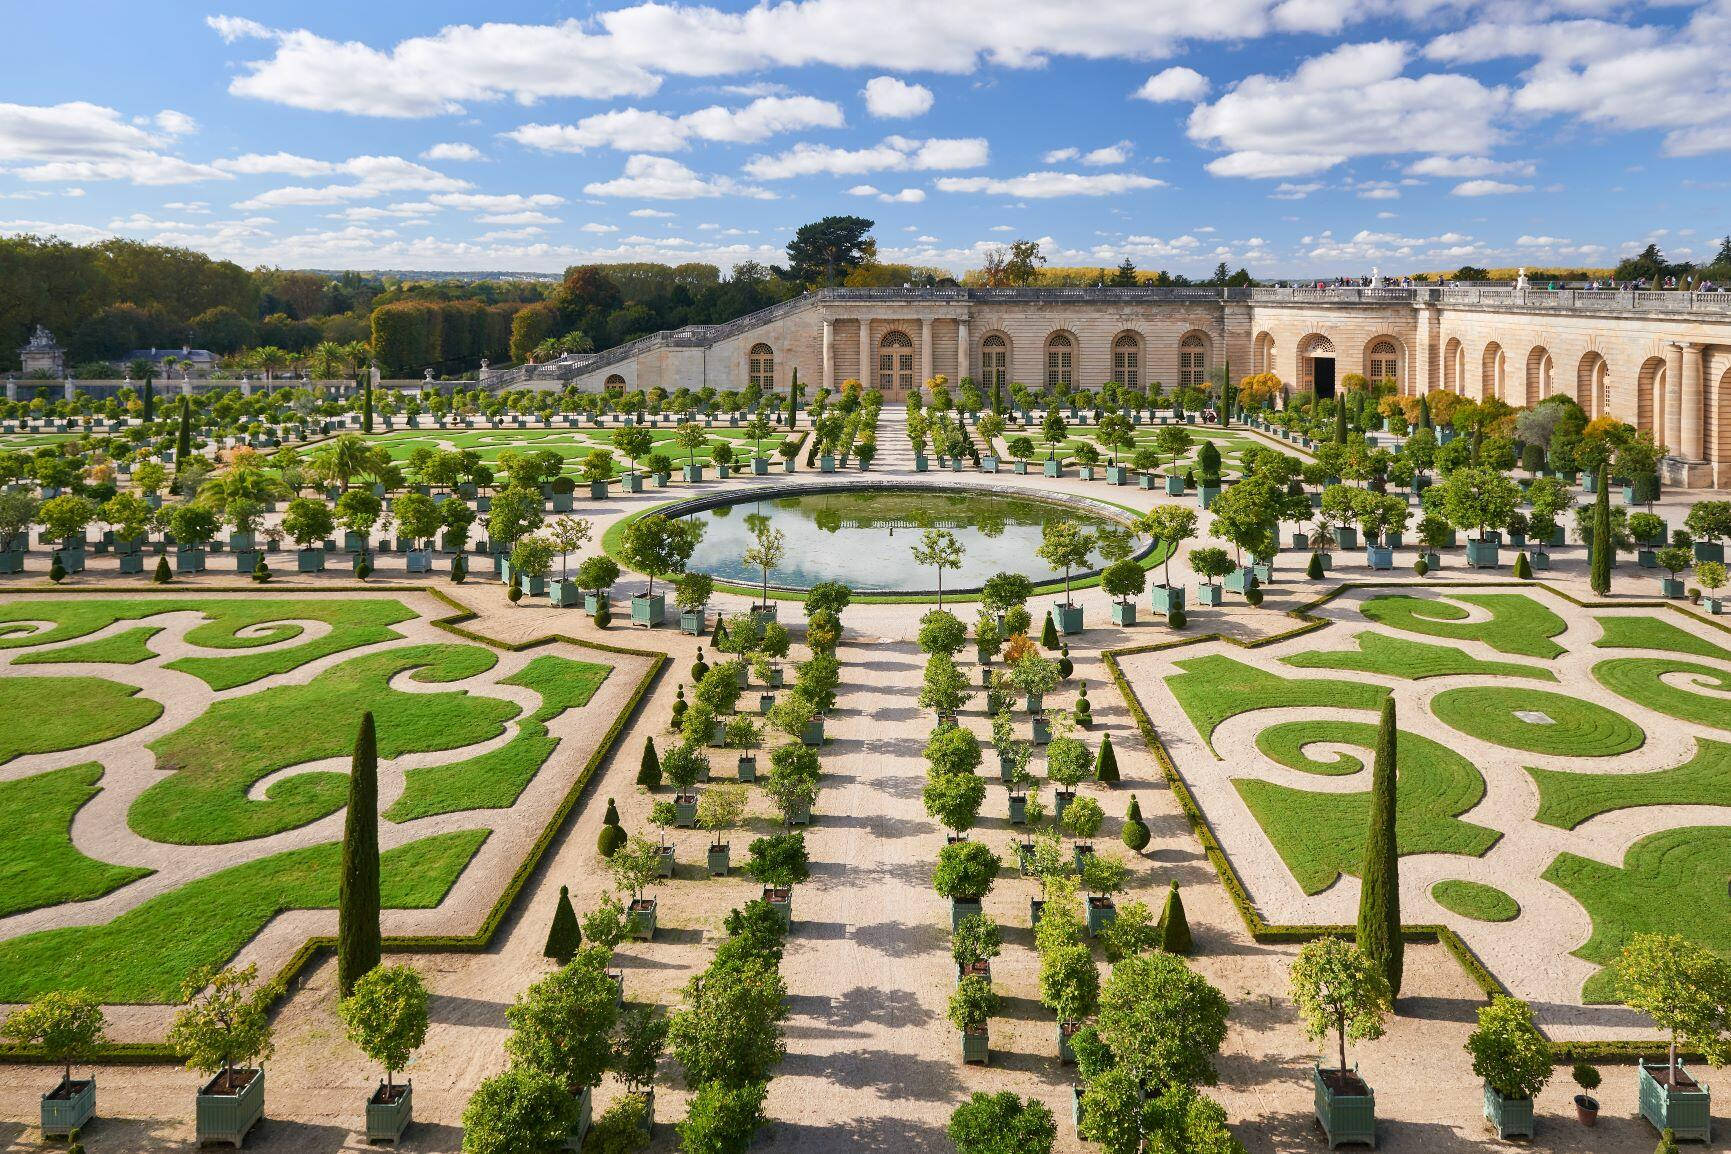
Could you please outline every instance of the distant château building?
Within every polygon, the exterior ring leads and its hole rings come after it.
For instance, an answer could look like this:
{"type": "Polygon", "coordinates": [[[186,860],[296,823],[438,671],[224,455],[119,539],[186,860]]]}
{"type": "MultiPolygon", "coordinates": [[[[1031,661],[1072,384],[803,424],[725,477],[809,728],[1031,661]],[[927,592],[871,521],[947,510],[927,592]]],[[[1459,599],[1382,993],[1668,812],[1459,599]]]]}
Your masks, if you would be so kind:
{"type": "Polygon", "coordinates": [[[64,377],[66,366],[65,351],[54,339],[49,331],[42,325],[37,325],[29,340],[20,350],[22,371],[26,376],[45,372],[55,377],[64,377]]]}
{"type": "Polygon", "coordinates": [[[127,353],[118,363],[121,368],[128,368],[132,363],[142,360],[152,364],[154,376],[173,376],[208,377],[217,369],[218,355],[206,349],[196,349],[183,346],[178,349],[137,349],[127,353]]]}

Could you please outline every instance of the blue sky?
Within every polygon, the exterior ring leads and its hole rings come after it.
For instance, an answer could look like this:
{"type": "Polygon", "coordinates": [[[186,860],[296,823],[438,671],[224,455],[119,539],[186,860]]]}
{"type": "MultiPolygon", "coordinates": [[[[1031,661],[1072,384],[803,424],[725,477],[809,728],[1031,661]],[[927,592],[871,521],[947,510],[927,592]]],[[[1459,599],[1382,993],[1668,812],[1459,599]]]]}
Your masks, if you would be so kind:
{"type": "Polygon", "coordinates": [[[989,248],[1021,236],[1040,240],[1054,264],[1111,265],[1128,255],[1141,267],[1203,274],[1221,259],[1265,277],[1523,264],[1607,264],[1655,239],[1673,256],[1710,256],[1731,224],[1731,0],[1654,5],[1596,0],[1065,0],[807,0],[770,6],[492,3],[484,15],[457,3],[132,4],[73,2],[10,7],[12,53],[0,102],[0,230],[88,240],[115,234],[196,248],[250,265],[544,271],[592,260],[775,260],[799,223],[841,211],[873,217],[883,258],[966,270],[989,248]]]}

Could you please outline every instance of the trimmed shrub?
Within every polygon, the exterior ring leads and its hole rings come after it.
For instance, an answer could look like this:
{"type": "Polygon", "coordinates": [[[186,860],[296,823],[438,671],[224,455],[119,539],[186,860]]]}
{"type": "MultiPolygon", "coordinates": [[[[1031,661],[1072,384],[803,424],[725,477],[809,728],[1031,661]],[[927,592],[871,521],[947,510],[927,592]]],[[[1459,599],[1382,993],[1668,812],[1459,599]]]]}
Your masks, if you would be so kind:
{"type": "Polygon", "coordinates": [[[569,964],[582,944],[581,928],[569,898],[568,886],[561,886],[558,902],[544,949],[544,956],[553,959],[562,965],[569,964]]]}
{"type": "Polygon", "coordinates": [[[1172,881],[1161,917],[1161,947],[1164,952],[1180,955],[1189,955],[1194,947],[1177,881],[1172,881]]]}
{"type": "Polygon", "coordinates": [[[153,574],[152,581],[157,584],[166,584],[172,582],[172,574],[166,556],[159,558],[153,574]]]}
{"type": "Polygon", "coordinates": [[[637,784],[651,790],[658,788],[662,780],[662,773],[659,758],[652,737],[647,737],[645,741],[640,760],[640,766],[636,780],[637,784]]]}
{"type": "Polygon", "coordinates": [[[1139,853],[1149,844],[1151,836],[1149,828],[1143,820],[1137,798],[1132,794],[1121,833],[1121,839],[1128,849],[1139,853]]]}

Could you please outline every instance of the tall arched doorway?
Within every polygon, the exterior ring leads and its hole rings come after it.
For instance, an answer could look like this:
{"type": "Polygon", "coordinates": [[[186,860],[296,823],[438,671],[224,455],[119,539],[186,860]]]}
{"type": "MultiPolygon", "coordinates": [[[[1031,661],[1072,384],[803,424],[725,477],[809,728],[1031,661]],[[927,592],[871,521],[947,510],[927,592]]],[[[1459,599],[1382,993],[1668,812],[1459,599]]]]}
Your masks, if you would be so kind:
{"type": "Polygon", "coordinates": [[[1179,386],[1188,388],[1203,389],[1208,388],[1208,340],[1204,334],[1193,331],[1183,336],[1179,344],[1179,386]]]}
{"type": "Polygon", "coordinates": [[[1371,343],[1366,356],[1367,379],[1372,382],[1385,382],[1394,386],[1398,392],[1401,381],[1400,368],[1400,350],[1395,341],[1388,338],[1380,338],[1371,343]]]}
{"type": "Polygon", "coordinates": [[[1074,381],[1075,340],[1068,332],[1059,331],[1051,334],[1046,341],[1046,367],[1045,384],[1047,389],[1072,388],[1074,381]]]}
{"type": "Polygon", "coordinates": [[[1590,421],[1604,415],[1609,409],[1608,388],[1608,364],[1603,356],[1596,351],[1590,351],[1583,356],[1578,368],[1575,395],[1577,402],[1590,421]]]}
{"type": "Polygon", "coordinates": [[[1463,391],[1463,385],[1465,377],[1465,364],[1464,347],[1459,338],[1450,338],[1445,344],[1443,358],[1443,390],[1459,394],[1463,391]]]}
{"type": "Polygon", "coordinates": [[[1544,346],[1535,346],[1529,353],[1526,367],[1524,404],[1529,407],[1535,406],[1542,400],[1551,395],[1554,387],[1554,361],[1544,346]]]}
{"type": "Polygon", "coordinates": [[[766,392],[771,391],[774,386],[774,355],[771,346],[765,343],[757,343],[750,348],[748,359],[748,383],[766,392]]]}
{"type": "Polygon", "coordinates": [[[898,329],[890,329],[880,340],[878,362],[878,386],[886,395],[886,399],[903,400],[910,395],[915,386],[914,373],[914,345],[908,334],[898,329]]]}
{"type": "Polygon", "coordinates": [[[1002,391],[1007,385],[1007,368],[1009,360],[1009,345],[1006,337],[1000,333],[991,333],[984,337],[981,346],[980,360],[982,385],[989,395],[995,389],[1002,391]]]}
{"type": "Polygon", "coordinates": [[[1257,334],[1253,346],[1253,373],[1275,373],[1276,349],[1274,339],[1271,333],[1264,331],[1257,334]]]}
{"type": "Polygon", "coordinates": [[[1319,399],[1332,398],[1335,394],[1336,368],[1336,348],[1327,337],[1312,334],[1301,343],[1299,359],[1301,388],[1311,392],[1319,399]]]}
{"type": "Polygon", "coordinates": [[[1481,358],[1480,399],[1495,397],[1501,400],[1504,396],[1506,358],[1500,345],[1494,341],[1487,344],[1481,358]]]}

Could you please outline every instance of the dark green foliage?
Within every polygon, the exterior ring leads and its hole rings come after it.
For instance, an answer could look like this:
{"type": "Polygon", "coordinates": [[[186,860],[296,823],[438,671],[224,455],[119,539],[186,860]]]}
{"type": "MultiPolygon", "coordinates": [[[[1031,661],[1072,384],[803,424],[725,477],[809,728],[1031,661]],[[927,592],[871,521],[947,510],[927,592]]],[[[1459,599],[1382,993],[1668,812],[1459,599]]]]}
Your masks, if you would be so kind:
{"type": "Polygon", "coordinates": [[[1264,599],[1264,593],[1260,586],[1249,589],[1245,594],[1245,599],[1248,604],[1253,607],[1260,606],[1264,599]]]}
{"type": "Polygon", "coordinates": [[[68,575],[58,551],[52,557],[49,574],[50,580],[57,584],[63,581],[68,575]]]}
{"type": "Polygon", "coordinates": [[[1313,552],[1307,567],[1307,578],[1311,580],[1320,580],[1324,578],[1325,573],[1320,552],[1313,552]]]}
{"type": "Polygon", "coordinates": [[[604,818],[604,824],[617,827],[622,825],[614,798],[609,798],[604,818]]]}
{"type": "Polygon", "coordinates": [[[373,397],[373,389],[371,373],[367,371],[363,384],[363,432],[369,435],[373,433],[374,420],[373,397]]]}
{"type": "Polygon", "coordinates": [[[640,766],[637,777],[637,784],[651,790],[658,788],[662,780],[662,773],[658,754],[653,742],[653,737],[648,737],[645,741],[640,761],[640,766]]]}
{"type": "Polygon", "coordinates": [[[1060,648],[1060,654],[1058,665],[1061,678],[1068,679],[1074,673],[1074,664],[1069,654],[1067,643],[1063,643],[1060,648]]]}
{"type": "Polygon", "coordinates": [[[1187,626],[1187,616],[1183,609],[1178,607],[1174,607],[1168,611],[1167,618],[1168,627],[1174,629],[1181,629],[1187,626]]]}
{"type": "Polygon", "coordinates": [[[681,1148],[687,1154],[744,1154],[757,1130],[763,1123],[762,1106],[767,1090],[767,1083],[758,1081],[734,1089],[715,1081],[702,1086],[692,1098],[685,1120],[678,1125],[681,1148]]]}
{"type": "Polygon", "coordinates": [[[261,584],[268,583],[272,576],[271,570],[261,554],[253,569],[251,576],[255,582],[261,584]]]}
{"type": "MultiPolygon", "coordinates": [[[[1095,769],[1097,781],[1110,784],[1118,782],[1120,777],[1110,733],[1106,733],[1103,737],[1096,759],[1095,769]]],[[[1132,798],[1132,808],[1136,804],[1132,798]]]]}
{"type": "Polygon", "coordinates": [[[520,602],[523,595],[521,587],[513,582],[509,587],[507,593],[508,600],[514,605],[520,602]]]}
{"type": "Polygon", "coordinates": [[[1413,568],[1415,574],[1422,577],[1428,574],[1430,567],[1428,561],[1422,556],[1415,561],[1413,568]]]}
{"type": "Polygon", "coordinates": [[[1057,650],[1060,645],[1059,636],[1053,616],[1048,612],[1045,617],[1041,637],[1041,646],[1048,650],[1057,650]]]}
{"type": "Polygon", "coordinates": [[[609,858],[627,842],[627,836],[622,827],[614,799],[609,798],[602,828],[598,836],[597,847],[601,857],[609,858]]]}
{"type": "Polygon", "coordinates": [[[172,580],[172,574],[166,556],[159,557],[152,578],[154,584],[169,584],[172,580]]]}
{"type": "Polygon", "coordinates": [[[1611,576],[1615,547],[1613,539],[1609,492],[1610,486],[1609,465],[1601,465],[1599,469],[1593,519],[1594,528],[1590,564],[1590,585],[1594,593],[1604,597],[1610,593],[1611,576]]]}
{"type": "Polygon", "coordinates": [[[189,397],[183,396],[180,411],[176,447],[176,461],[177,469],[184,466],[192,451],[191,422],[191,402],[189,397]]]}
{"type": "Polygon", "coordinates": [[[1374,761],[1369,826],[1367,831],[1356,939],[1358,948],[1384,974],[1392,995],[1398,996],[1402,977],[1404,944],[1401,935],[1397,823],[1396,711],[1392,696],[1383,700],[1374,761]]]}
{"type": "Polygon", "coordinates": [[[1161,916],[1161,949],[1168,954],[1188,955],[1193,951],[1194,945],[1177,882],[1172,881],[1161,916]]]}
{"type": "Polygon", "coordinates": [[[450,581],[457,584],[461,584],[466,580],[468,567],[465,556],[460,553],[453,557],[450,570],[450,581]]]}
{"type": "Polygon", "coordinates": [[[1077,726],[1085,729],[1090,727],[1092,723],[1091,704],[1087,697],[1086,686],[1084,682],[1080,686],[1079,696],[1073,714],[1077,726]]]}
{"type": "Polygon", "coordinates": [[[581,929],[569,897],[568,887],[561,886],[559,898],[544,950],[544,956],[553,959],[562,965],[569,964],[575,956],[582,943],[581,929]]]}
{"type": "Polygon", "coordinates": [[[593,622],[598,629],[606,630],[611,626],[612,616],[610,607],[606,602],[602,602],[593,616],[593,622]]]}
{"type": "MultiPolygon", "coordinates": [[[[703,649],[699,647],[696,658],[690,670],[694,686],[700,683],[709,671],[710,667],[704,658],[703,649]]],[[[722,627],[718,617],[717,629],[722,627]]]]}
{"type": "Polygon", "coordinates": [[[1514,568],[1514,577],[1521,580],[1532,580],[1533,573],[1530,560],[1526,551],[1522,550],[1517,556],[1514,568]]]}
{"type": "Polygon", "coordinates": [[[1342,445],[1347,444],[1348,434],[1347,416],[1344,397],[1337,396],[1335,400],[1335,426],[1334,437],[1335,443],[1342,445]]]}
{"type": "Polygon", "coordinates": [[[338,982],[342,997],[350,996],[357,981],[379,964],[381,952],[380,908],[380,865],[378,835],[378,806],[377,739],[373,713],[363,713],[352,759],[349,794],[342,853],[338,908],[338,982]]]}
{"type": "Polygon", "coordinates": [[[685,698],[682,685],[677,687],[676,698],[671,707],[672,729],[679,730],[682,724],[683,718],[689,706],[685,698]]]}
{"type": "MultiPolygon", "coordinates": [[[[718,613],[715,625],[710,638],[711,647],[720,652],[725,652],[729,636],[723,617],[718,613]]],[[[698,659],[701,660],[701,648],[698,659]]]]}
{"type": "Polygon", "coordinates": [[[1121,832],[1121,838],[1126,847],[1135,852],[1141,852],[1149,843],[1151,835],[1148,826],[1143,820],[1137,798],[1132,795],[1121,832]]]}
{"type": "Polygon", "coordinates": [[[366,553],[357,554],[354,570],[354,574],[357,580],[365,581],[372,575],[373,569],[366,553]]]}

